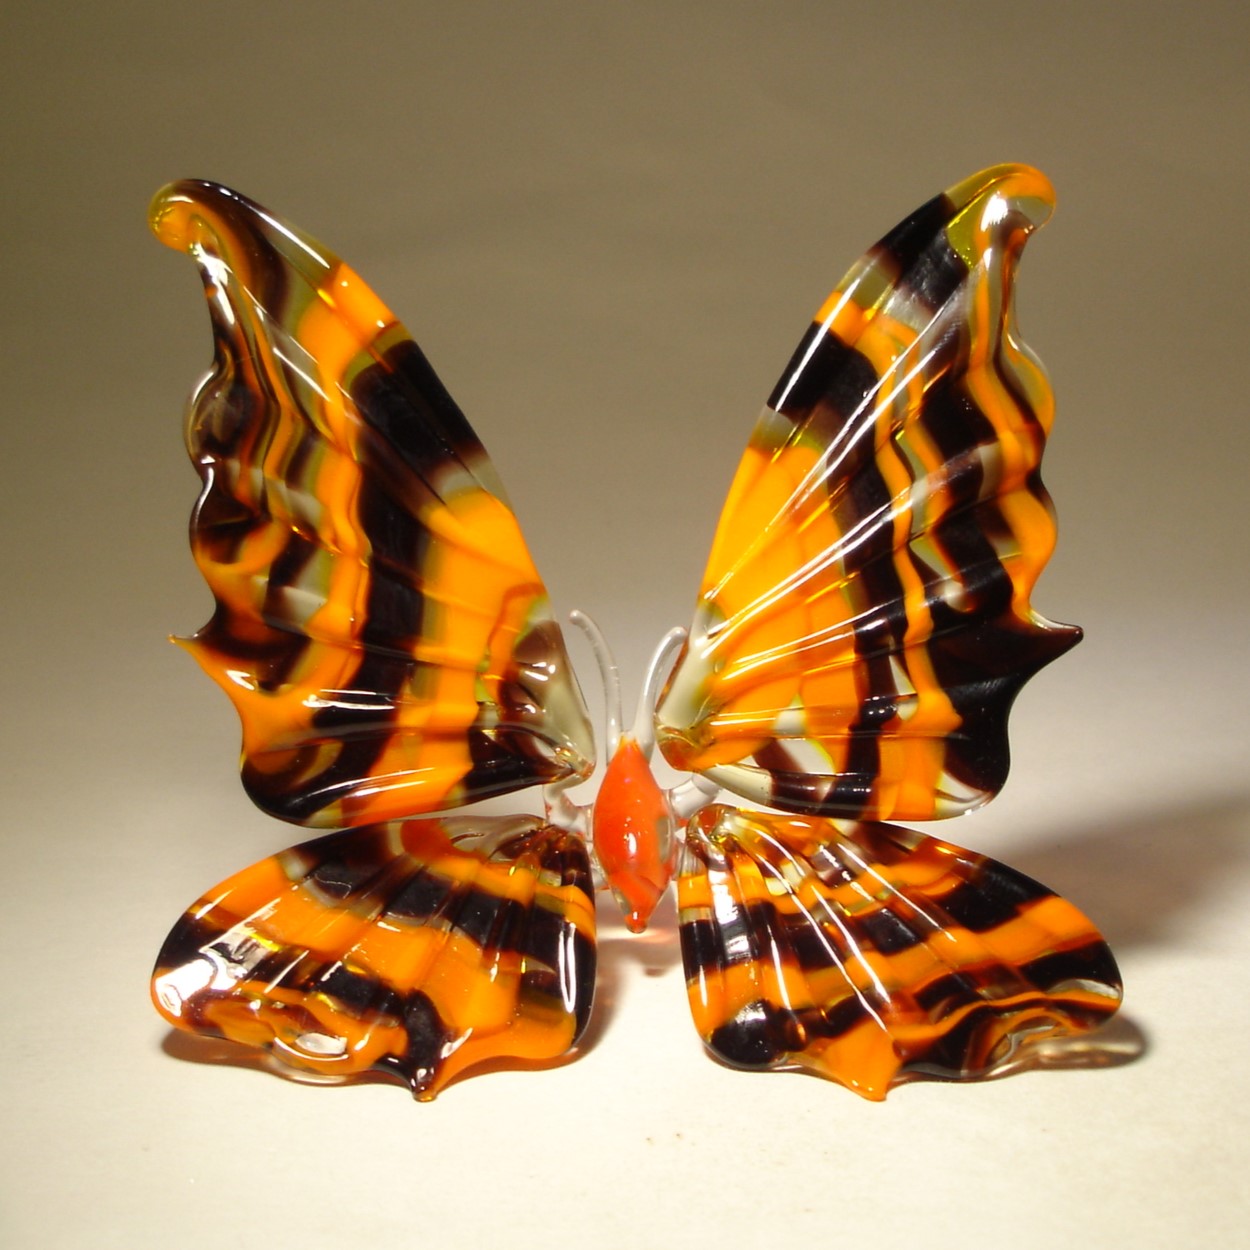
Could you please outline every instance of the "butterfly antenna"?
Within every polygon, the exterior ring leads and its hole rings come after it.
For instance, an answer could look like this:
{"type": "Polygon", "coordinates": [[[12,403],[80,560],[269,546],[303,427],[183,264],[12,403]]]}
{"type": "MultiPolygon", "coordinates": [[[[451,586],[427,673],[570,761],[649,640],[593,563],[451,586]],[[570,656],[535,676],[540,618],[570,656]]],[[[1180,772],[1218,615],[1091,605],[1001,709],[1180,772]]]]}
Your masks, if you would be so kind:
{"type": "Polygon", "coordinates": [[[680,627],[674,627],[661,639],[650,662],[644,681],[631,734],[646,758],[650,759],[655,749],[654,717],[662,684],[669,674],[675,654],[686,641],[687,631],[680,627]]]}
{"type": "MultiPolygon", "coordinates": [[[[663,638],[657,647],[648,669],[635,720],[633,735],[648,761],[652,757],[655,746],[655,709],[659,701],[662,683],[671,671],[676,653],[686,642],[688,631],[680,627],[674,627],[663,638]]],[[[698,774],[693,774],[667,791],[667,799],[672,816],[681,824],[716,797],[720,789],[717,784],[698,774]]]]}
{"type": "Polygon", "coordinates": [[[620,679],[618,667],[605,637],[592,617],[575,608],[569,615],[570,622],[582,631],[589,643],[600,671],[605,701],[606,741],[603,759],[610,759],[615,752],[621,738],[622,726],[622,704],[620,679]]]}

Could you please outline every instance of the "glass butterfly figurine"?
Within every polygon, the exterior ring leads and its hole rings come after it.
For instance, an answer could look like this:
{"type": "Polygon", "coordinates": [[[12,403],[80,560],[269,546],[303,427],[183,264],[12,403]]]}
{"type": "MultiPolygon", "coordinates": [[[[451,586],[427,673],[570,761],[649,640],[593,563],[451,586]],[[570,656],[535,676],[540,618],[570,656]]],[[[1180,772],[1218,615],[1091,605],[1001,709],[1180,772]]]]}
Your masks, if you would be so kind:
{"type": "Polygon", "coordinates": [[[874,1100],[915,1075],[971,1080],[1016,1063],[1039,1042],[1089,1031],[1118,1008],[1120,977],[1103,937],[1073,905],[1002,863],[883,821],[950,817],[991,799],[1006,778],[1008,707],[1026,680],[1081,636],[1034,613],[1029,594],[1054,545],[1054,518],[1038,469],[1054,406],[1044,373],[1015,331],[1012,284],[1024,242],[1053,206],[1048,180],[1025,166],[995,166],[920,207],[859,260],[815,317],[758,420],[719,521],[691,627],[662,644],[633,734],[610,727],[606,771],[594,805],[580,809],[567,792],[594,770],[593,734],[558,626],[503,489],[477,437],[405,329],[350,268],[308,236],[226,187],[188,180],[163,189],[151,209],[155,233],[198,263],[212,316],[216,360],[191,401],[186,438],[204,485],[190,526],[194,556],[217,601],[212,620],[184,644],[233,700],[242,722],[242,781],[262,810],[301,825],[338,830],[247,867],[194,902],[164,942],[153,978],[154,1003],[173,1026],[262,1048],[297,1069],[327,1077],[389,1073],[423,1101],[475,1066],[550,1062],[574,1049],[589,1017],[595,982],[595,883],[608,885],[635,932],[675,880],[680,940],[695,1029],[719,1060],[746,1069],[808,1069],[874,1100]],[[432,814],[535,785],[544,787],[545,817],[432,814]],[[667,793],[651,776],[653,747],[690,779],[667,793]],[[723,787],[752,806],[712,802],[723,787]]]}

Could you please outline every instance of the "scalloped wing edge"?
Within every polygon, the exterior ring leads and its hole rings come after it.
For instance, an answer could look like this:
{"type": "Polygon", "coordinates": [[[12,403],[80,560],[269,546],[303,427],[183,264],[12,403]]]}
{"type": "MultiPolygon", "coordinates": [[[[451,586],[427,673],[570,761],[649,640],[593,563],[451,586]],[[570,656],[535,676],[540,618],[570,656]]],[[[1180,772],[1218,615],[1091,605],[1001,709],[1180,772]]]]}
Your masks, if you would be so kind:
{"type": "Polygon", "coordinates": [[[892,1087],[919,1076],[971,1081],[1019,1065],[1022,1055],[1049,1041],[1085,1034],[1105,1021],[1119,1007],[1123,985],[1114,958],[1098,930],[1078,909],[1046,887],[996,860],[897,826],[767,814],[714,805],[691,820],[678,872],[679,925],[690,1007],[697,1031],[712,1054],[731,1066],[755,1070],[802,1069],[840,1083],[870,1100],[881,1100],[892,1087]]]}
{"type": "Polygon", "coordinates": [[[1013,305],[1015,267],[1027,236],[1049,215],[1053,192],[1043,176],[1025,167],[1000,165],[929,201],[868,252],[823,306],[769,400],[739,468],[719,523],[690,637],[658,705],[656,736],[673,767],[699,773],[753,802],[798,812],[857,818],[928,819],[965,812],[997,794],[1008,772],[1007,719],[1012,701],[1028,678],[1079,640],[1080,630],[1047,622],[1032,609],[1028,596],[1055,544],[1053,509],[1037,473],[1054,406],[1046,375],[1015,332],[1013,305]]]}
{"type": "Polygon", "coordinates": [[[191,256],[200,269],[214,329],[215,365],[190,402],[187,447],[204,483],[191,525],[192,550],[218,605],[211,621],[185,644],[236,705],[243,728],[244,785],[256,803],[279,818],[322,827],[364,824],[432,811],[534,785],[583,778],[593,770],[593,735],[547,595],[493,467],[470,426],[402,325],[355,273],[324,246],[240,194],[210,183],[182,182],[164,189],[152,204],[152,227],[164,243],[191,256]]]}
{"type": "Polygon", "coordinates": [[[495,818],[451,817],[346,830],[298,845],[246,868],[197,899],[171,931],[158,957],[152,981],[152,1001],[170,1024],[189,1033],[222,1038],[268,1053],[289,1068],[328,1079],[353,1080],[375,1073],[405,1082],[418,1100],[428,1101],[456,1077],[484,1066],[530,1066],[558,1061],[575,1046],[589,1019],[595,984],[595,913],[588,855],[581,839],[531,817],[495,818]]]}

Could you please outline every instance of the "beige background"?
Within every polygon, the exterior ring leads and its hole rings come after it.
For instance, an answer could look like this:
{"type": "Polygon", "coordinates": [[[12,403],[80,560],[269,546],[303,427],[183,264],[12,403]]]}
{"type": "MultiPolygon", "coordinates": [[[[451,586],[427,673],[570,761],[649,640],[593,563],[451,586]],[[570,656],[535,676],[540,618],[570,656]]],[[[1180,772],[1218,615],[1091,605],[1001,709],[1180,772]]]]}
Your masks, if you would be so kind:
{"type": "Polygon", "coordinates": [[[385,4],[21,4],[0,17],[4,103],[0,257],[3,368],[4,768],[0,1243],[11,1247],[708,1246],[1163,1246],[1237,1243],[1247,1224],[1250,818],[1246,649],[1246,241],[1249,23],[1242,4],[385,4]],[[1003,159],[1038,164],[1059,186],[1060,212],[1028,250],[1018,305],[1025,334],[1053,372],[1060,410],[1046,475],[1061,512],[1061,547],[1037,598],[1043,612],[1087,626],[1085,644],[1028,689],[1015,716],[1016,773],[1001,800],[946,835],[997,854],[1072,896],[1104,926],[1126,973],[1128,1002],[1105,1045],[1131,1061],[959,1087],[910,1085],[879,1107],[807,1078],[734,1074],[705,1059],[688,1025],[671,908],[644,940],[606,925],[602,1003],[586,1055],[560,1070],[468,1080],[425,1107],[390,1086],[316,1091],[173,1044],[145,999],[148,968],[169,923],[199,890],[292,838],[246,804],[232,770],[238,732],[227,704],[163,636],[204,620],[208,601],[185,552],[184,524],[197,485],[180,446],[180,405],[211,353],[194,271],[146,236],[144,206],[157,185],[180,175],[219,178],[292,218],[354,263],[407,322],[493,452],[559,607],[590,610],[614,640],[631,690],[659,633],[686,620],[720,501],[755,414],[816,306],[862,248],[935,191],[1003,159]]]}

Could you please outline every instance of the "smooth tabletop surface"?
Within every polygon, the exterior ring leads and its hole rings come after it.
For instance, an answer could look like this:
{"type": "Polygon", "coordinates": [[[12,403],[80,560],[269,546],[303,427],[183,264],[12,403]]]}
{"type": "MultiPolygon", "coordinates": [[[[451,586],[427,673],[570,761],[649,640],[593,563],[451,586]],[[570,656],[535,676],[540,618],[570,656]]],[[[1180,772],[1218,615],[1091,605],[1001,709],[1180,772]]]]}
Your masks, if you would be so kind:
{"type": "Polygon", "coordinates": [[[1245,480],[1250,464],[1245,378],[1250,21],[1240,4],[1154,5],[548,4],[67,5],[11,5],[0,21],[5,152],[0,227],[4,560],[4,936],[9,986],[0,1015],[0,1243],[7,1247],[582,1247],[845,1244],[877,1247],[1237,1245],[1246,1234],[1250,1161],[1250,819],[1245,480]],[[602,906],[602,982],[591,1034],[574,1063],[462,1081],[425,1106],[391,1085],[311,1089],[171,1035],[148,1003],[147,976],[165,932],[191,898],[236,869],[297,839],[249,806],[237,782],[234,712],[165,635],[195,630],[210,610],[184,539],[197,482],[181,447],[182,404],[212,353],[194,270],[150,238],[144,209],[160,184],[187,175],[225,181],[299,224],[352,263],[406,322],[492,453],[558,608],[590,611],[614,643],[631,699],[656,639],[688,618],[718,510],[753,420],[816,307],[862,250],[918,204],[981,167],[1010,159],[1038,165],[1058,187],[1059,211],[1027,249],[1017,301],[1024,337],[1048,365],[1059,406],[1044,473],[1060,515],[1060,547],[1034,598],[1042,613],[1086,627],[1085,643],[1031,684],[1013,714],[1013,777],[994,805],[934,832],[1001,858],[1070,896],[1103,927],[1126,976],[1124,1012],[1088,1049],[1059,1066],[977,1085],[909,1084],[878,1106],[809,1077],[733,1073],[706,1058],[689,1024],[671,902],[645,937],[631,938],[602,906]]]}

